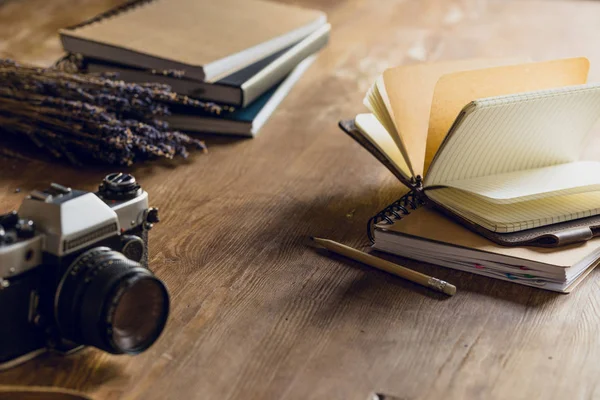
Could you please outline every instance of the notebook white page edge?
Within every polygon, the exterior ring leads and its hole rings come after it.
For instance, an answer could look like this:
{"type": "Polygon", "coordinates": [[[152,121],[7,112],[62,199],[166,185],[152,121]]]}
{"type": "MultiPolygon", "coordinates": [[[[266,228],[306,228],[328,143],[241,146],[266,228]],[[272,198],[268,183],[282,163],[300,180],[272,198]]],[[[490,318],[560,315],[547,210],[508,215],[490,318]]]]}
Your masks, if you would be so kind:
{"type": "Polygon", "coordinates": [[[479,269],[489,269],[518,276],[531,275],[544,278],[568,281],[577,278],[581,272],[597,261],[600,254],[600,246],[585,257],[571,266],[558,266],[527,260],[523,260],[509,256],[461,247],[451,244],[424,239],[410,235],[384,231],[376,231],[376,243],[386,243],[390,246],[401,248],[403,253],[414,252],[426,254],[436,258],[454,260],[469,263],[479,269]]]}
{"type": "Polygon", "coordinates": [[[544,270],[559,274],[566,275],[566,273],[559,271],[564,271],[570,267],[545,263],[481,250],[448,243],[397,232],[393,231],[388,231],[383,227],[374,231],[375,239],[375,244],[382,242],[380,241],[392,242],[399,247],[409,246],[421,248],[430,253],[440,253],[448,255],[454,255],[458,258],[463,257],[467,257],[473,259],[478,259],[484,262],[488,262],[500,263],[506,265],[511,265],[518,269],[522,267],[538,271],[544,270]]]}
{"type": "Polygon", "coordinates": [[[398,256],[409,258],[414,260],[452,269],[471,273],[514,283],[563,293],[568,289],[568,285],[549,282],[538,283],[526,280],[516,279],[510,279],[504,275],[474,268],[465,267],[465,266],[459,263],[443,260],[430,256],[419,254],[411,254],[400,252],[384,247],[374,246],[375,249],[398,256]]]}
{"type": "Polygon", "coordinates": [[[305,59],[321,50],[328,42],[331,29],[331,24],[325,24],[317,30],[294,46],[270,64],[243,83],[241,86],[243,93],[243,102],[242,107],[246,107],[259,97],[275,84],[283,79],[299,64],[305,59]]]}
{"type": "Polygon", "coordinates": [[[456,266],[451,268],[459,269],[463,271],[500,279],[521,284],[545,288],[546,285],[554,286],[565,292],[576,282],[585,275],[599,263],[598,258],[594,259],[593,262],[583,265],[564,279],[554,279],[532,274],[505,272],[484,266],[480,268],[474,264],[457,259],[438,257],[429,253],[413,252],[409,249],[403,249],[402,256],[413,259],[419,259],[432,264],[445,266],[443,263],[456,266]]]}
{"type": "Polygon", "coordinates": [[[268,41],[203,66],[206,82],[212,82],[220,78],[223,73],[227,73],[239,70],[305,38],[323,26],[327,24],[327,19],[326,15],[321,15],[320,18],[310,24],[268,41]]]}
{"type": "MultiPolygon", "coordinates": [[[[568,293],[573,288],[596,267],[600,253],[600,247],[588,256],[570,268],[566,268],[569,272],[562,283],[556,283],[544,278],[528,278],[520,277],[513,273],[509,273],[510,277],[503,272],[485,268],[481,269],[474,266],[468,266],[463,262],[461,258],[438,257],[434,251],[425,252],[416,250],[415,252],[410,246],[400,246],[393,242],[386,240],[382,240],[384,236],[403,237],[407,237],[407,235],[376,231],[376,240],[373,246],[374,249],[395,255],[440,266],[459,270],[506,281],[520,284],[564,293],[568,293]]],[[[441,247],[456,248],[457,246],[441,243],[436,243],[441,247]]],[[[420,241],[420,239],[414,239],[420,241]]]]}

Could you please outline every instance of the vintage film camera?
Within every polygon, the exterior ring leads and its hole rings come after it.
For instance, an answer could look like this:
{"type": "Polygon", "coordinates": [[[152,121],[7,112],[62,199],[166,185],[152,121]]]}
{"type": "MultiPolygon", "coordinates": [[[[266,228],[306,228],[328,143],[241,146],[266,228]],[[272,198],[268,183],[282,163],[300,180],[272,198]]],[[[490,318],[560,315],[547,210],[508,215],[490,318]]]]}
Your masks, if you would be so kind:
{"type": "Polygon", "coordinates": [[[23,202],[19,211],[0,216],[0,298],[3,320],[0,324],[0,370],[19,364],[49,349],[67,353],[87,344],[114,354],[137,354],[151,346],[160,335],[166,323],[169,310],[169,297],[165,285],[148,269],[147,240],[148,231],[158,220],[157,209],[148,207],[148,195],[130,174],[115,173],[106,176],[96,193],[75,190],[56,184],[43,191],[33,191],[23,202]]]}

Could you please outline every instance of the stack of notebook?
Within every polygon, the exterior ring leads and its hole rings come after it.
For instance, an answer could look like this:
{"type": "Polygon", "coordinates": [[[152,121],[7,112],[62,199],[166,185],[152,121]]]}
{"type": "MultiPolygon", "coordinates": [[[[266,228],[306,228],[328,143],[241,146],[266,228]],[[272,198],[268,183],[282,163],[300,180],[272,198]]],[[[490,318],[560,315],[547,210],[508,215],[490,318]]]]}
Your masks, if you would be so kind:
{"type": "Polygon", "coordinates": [[[261,0],[135,0],[78,25],[60,31],[63,47],[67,52],[83,54],[88,73],[116,72],[119,79],[130,82],[156,82],[170,85],[175,92],[200,100],[231,106],[237,111],[219,116],[200,114],[190,109],[178,109],[167,119],[173,129],[212,133],[254,136],[273,111],[314,60],[315,54],[327,44],[331,28],[323,12],[261,0]]]}
{"type": "Polygon", "coordinates": [[[489,276],[566,293],[597,264],[600,254],[600,213],[600,153],[590,154],[589,143],[600,136],[594,128],[600,117],[600,84],[587,83],[589,63],[584,57],[543,62],[515,64],[515,60],[471,60],[397,67],[386,70],[367,93],[364,103],[370,112],[339,123],[341,127],[394,173],[403,185],[409,188],[409,194],[391,205],[373,218],[374,233],[369,232],[376,248],[400,255],[489,276]]]}
{"type": "Polygon", "coordinates": [[[567,293],[573,290],[596,266],[600,259],[600,238],[595,238],[580,245],[574,245],[558,248],[548,248],[525,246],[502,246],[494,243],[454,222],[436,211],[425,207],[421,207],[400,219],[395,219],[392,224],[379,224],[375,226],[373,247],[378,250],[424,262],[547,290],[567,293]]]}

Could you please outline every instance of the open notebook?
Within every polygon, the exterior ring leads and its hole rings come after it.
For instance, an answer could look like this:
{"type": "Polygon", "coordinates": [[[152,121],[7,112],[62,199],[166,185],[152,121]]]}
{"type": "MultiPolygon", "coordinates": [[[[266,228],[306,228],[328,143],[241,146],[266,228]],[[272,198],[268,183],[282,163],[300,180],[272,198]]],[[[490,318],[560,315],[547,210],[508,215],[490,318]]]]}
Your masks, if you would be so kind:
{"type": "MultiPolygon", "coordinates": [[[[386,70],[367,93],[364,103],[372,113],[358,115],[354,120],[341,122],[340,126],[379,159],[411,190],[416,203],[430,204],[494,241],[507,245],[525,244],[552,246],[586,240],[600,232],[600,168],[600,161],[582,157],[593,127],[600,115],[600,84],[586,84],[589,63],[585,57],[534,63],[503,65],[504,61],[492,60],[459,61],[398,67],[386,70]]],[[[405,206],[396,202],[396,213],[405,206]]]]}

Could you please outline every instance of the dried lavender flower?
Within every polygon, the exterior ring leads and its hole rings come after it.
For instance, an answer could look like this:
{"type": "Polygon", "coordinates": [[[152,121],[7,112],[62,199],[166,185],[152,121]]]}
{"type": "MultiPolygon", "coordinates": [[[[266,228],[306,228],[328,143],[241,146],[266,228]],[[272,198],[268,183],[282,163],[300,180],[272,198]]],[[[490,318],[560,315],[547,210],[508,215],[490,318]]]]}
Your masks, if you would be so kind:
{"type": "Polygon", "coordinates": [[[200,109],[215,114],[232,111],[212,103],[206,103],[172,92],[169,86],[155,83],[133,84],[114,79],[115,77],[98,76],[75,73],[80,68],[71,56],[70,62],[59,63],[57,67],[45,69],[20,65],[10,60],[0,60],[0,133],[11,135],[15,139],[26,139],[56,157],[68,160],[77,165],[95,163],[121,165],[130,165],[136,162],[159,158],[187,157],[190,149],[206,151],[204,143],[179,132],[171,131],[167,123],[159,118],[169,114],[169,105],[183,105],[200,109]]]}

